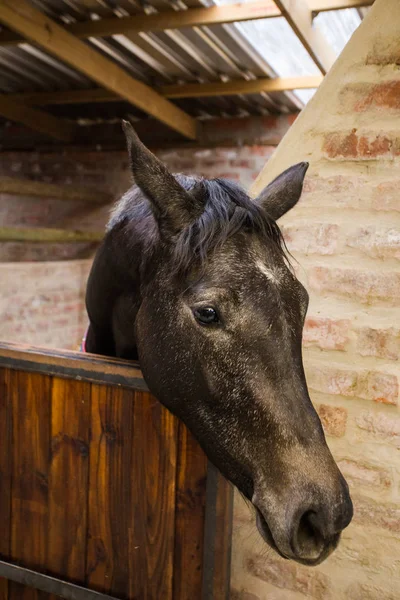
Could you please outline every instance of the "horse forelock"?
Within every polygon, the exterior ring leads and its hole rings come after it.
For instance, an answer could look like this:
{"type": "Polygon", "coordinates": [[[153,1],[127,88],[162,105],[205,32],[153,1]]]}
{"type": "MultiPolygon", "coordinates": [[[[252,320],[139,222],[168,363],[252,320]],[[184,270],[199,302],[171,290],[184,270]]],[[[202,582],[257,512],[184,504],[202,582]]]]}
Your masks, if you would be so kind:
{"type": "MultiPolygon", "coordinates": [[[[196,185],[196,194],[204,204],[204,209],[200,216],[174,238],[172,271],[186,271],[195,262],[202,264],[211,253],[223,245],[226,240],[241,230],[254,231],[264,240],[274,245],[288,262],[288,253],[279,226],[258,203],[252,200],[239,184],[222,178],[209,179],[179,174],[174,176],[186,191],[191,191],[196,185]]],[[[147,239],[142,239],[146,246],[156,245],[159,240],[156,228],[150,226],[149,219],[151,212],[150,204],[141,190],[134,185],[119,201],[112,211],[107,227],[107,232],[122,222],[126,223],[130,230],[133,224],[135,228],[139,227],[147,239]],[[146,221],[147,227],[143,230],[140,221],[146,221]]]]}

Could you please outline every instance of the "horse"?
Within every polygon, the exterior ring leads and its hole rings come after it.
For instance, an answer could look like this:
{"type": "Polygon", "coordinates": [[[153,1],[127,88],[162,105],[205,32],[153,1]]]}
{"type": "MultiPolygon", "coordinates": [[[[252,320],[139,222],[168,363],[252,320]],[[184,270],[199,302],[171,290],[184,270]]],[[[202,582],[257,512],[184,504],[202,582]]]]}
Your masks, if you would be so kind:
{"type": "Polygon", "coordinates": [[[337,546],[342,530],[351,522],[353,511],[349,489],[328,448],[319,418],[310,400],[302,360],[302,332],[308,305],[308,293],[295,276],[277,221],[299,201],[308,163],[302,162],[286,169],[253,200],[238,184],[225,180],[175,175],[144,145],[128,122],[123,122],[134,184],[113,209],[104,240],[97,250],[87,284],[86,303],[89,320],[85,349],[89,352],[138,361],[150,391],[193,432],[209,459],[255,508],[257,527],[264,541],[283,557],[309,566],[322,562],[337,546]]]}

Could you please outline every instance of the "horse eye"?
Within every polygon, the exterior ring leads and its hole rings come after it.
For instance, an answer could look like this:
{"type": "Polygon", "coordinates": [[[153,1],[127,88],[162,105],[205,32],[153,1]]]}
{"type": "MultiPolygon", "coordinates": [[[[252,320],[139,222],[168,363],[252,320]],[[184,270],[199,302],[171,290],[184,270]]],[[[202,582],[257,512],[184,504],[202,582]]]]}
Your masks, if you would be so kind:
{"type": "Polygon", "coordinates": [[[197,308],[193,310],[194,316],[198,322],[202,325],[207,325],[212,324],[219,323],[218,315],[215,309],[211,307],[200,307],[202,308],[197,308]]]}

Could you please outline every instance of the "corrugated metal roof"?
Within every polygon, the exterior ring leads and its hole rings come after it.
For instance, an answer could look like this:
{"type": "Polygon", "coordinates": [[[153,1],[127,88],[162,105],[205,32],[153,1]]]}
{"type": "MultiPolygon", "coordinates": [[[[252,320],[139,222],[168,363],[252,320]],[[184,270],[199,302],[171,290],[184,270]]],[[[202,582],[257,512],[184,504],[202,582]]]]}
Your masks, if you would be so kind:
{"type": "MultiPolygon", "coordinates": [[[[260,77],[311,75],[320,73],[317,68],[283,17],[238,23],[197,27],[148,33],[138,33],[86,40],[86,42],[134,76],[152,86],[159,86],[171,83],[225,81],[231,79],[251,80],[260,77]]],[[[95,87],[88,78],[31,44],[25,42],[17,47],[0,47],[0,91],[6,93],[30,91],[80,89],[95,87]]],[[[167,2],[163,0],[117,0],[31,0],[37,7],[59,23],[66,23],[111,17],[117,18],[145,12],[149,13],[170,9],[183,10],[187,8],[233,3],[238,0],[199,1],[193,0],[167,2]]],[[[302,108],[313,94],[313,90],[297,90],[293,92],[177,100],[173,101],[196,118],[205,119],[215,117],[286,113],[302,108]]],[[[361,10],[348,9],[339,11],[320,13],[316,19],[337,56],[361,20],[361,10]]],[[[77,105],[49,107],[49,111],[72,118],[97,121],[112,120],[129,112],[139,119],[141,112],[124,102],[91,105],[77,105]]]]}

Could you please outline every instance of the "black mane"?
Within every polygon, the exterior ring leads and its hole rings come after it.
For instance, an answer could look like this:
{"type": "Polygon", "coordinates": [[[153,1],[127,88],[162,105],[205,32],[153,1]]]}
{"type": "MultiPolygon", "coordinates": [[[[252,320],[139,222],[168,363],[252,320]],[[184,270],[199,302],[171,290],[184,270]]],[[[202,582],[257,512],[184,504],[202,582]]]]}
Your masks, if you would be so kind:
{"type": "MultiPolygon", "coordinates": [[[[222,178],[208,179],[179,174],[174,176],[184,189],[190,192],[196,185],[196,194],[201,197],[204,203],[204,211],[192,224],[181,232],[175,240],[174,249],[175,271],[187,270],[196,261],[203,263],[210,253],[221,246],[225,241],[239,231],[245,229],[256,232],[262,238],[273,243],[287,259],[286,247],[278,225],[261,206],[252,200],[239,184],[222,178]]],[[[147,238],[146,243],[153,247],[158,238],[158,233],[146,196],[134,185],[123,197],[114,210],[107,228],[109,230],[122,223],[129,228],[133,221],[136,227],[140,220],[145,221],[147,238]],[[148,220],[152,220],[153,228],[148,220]]]]}

